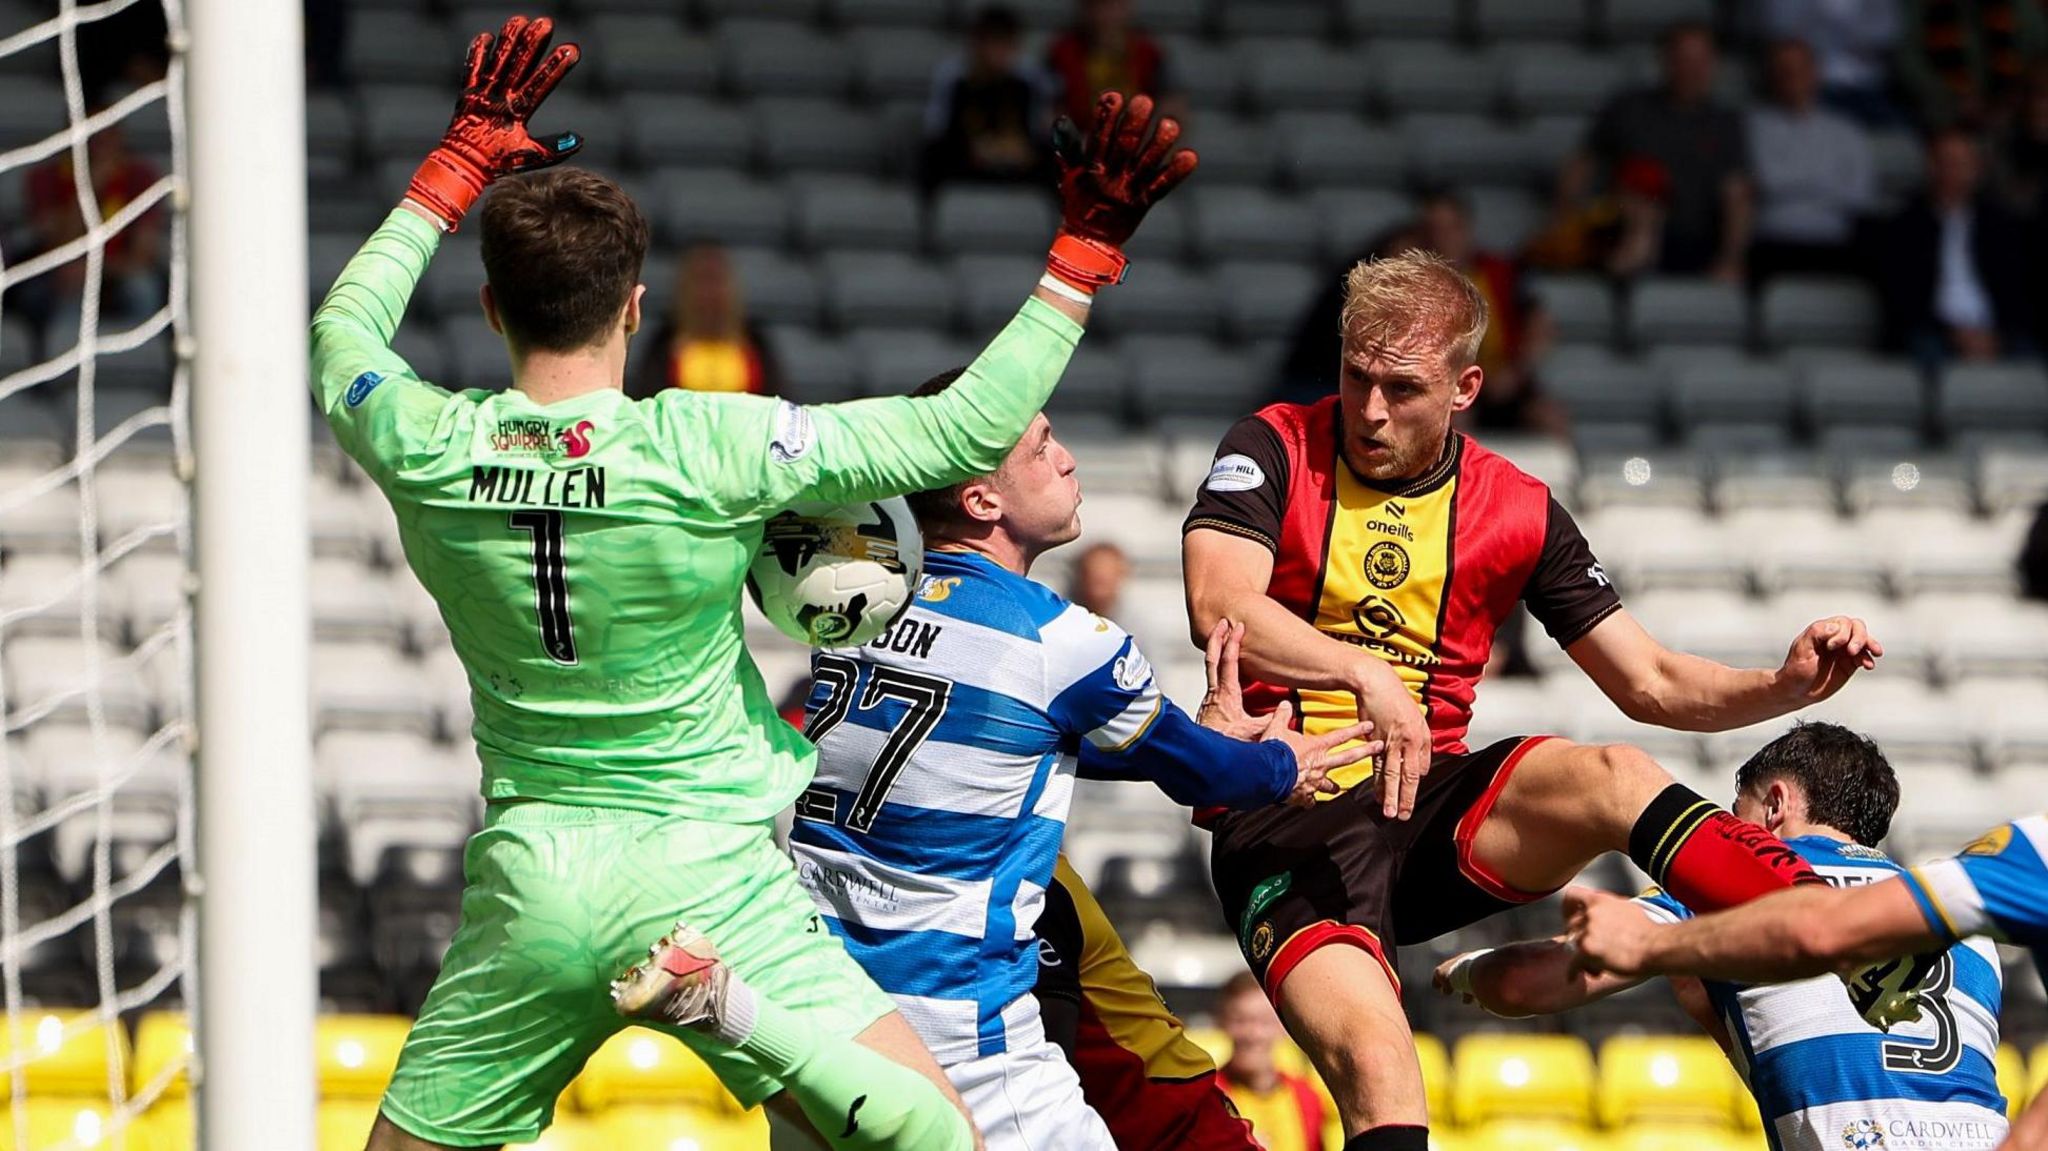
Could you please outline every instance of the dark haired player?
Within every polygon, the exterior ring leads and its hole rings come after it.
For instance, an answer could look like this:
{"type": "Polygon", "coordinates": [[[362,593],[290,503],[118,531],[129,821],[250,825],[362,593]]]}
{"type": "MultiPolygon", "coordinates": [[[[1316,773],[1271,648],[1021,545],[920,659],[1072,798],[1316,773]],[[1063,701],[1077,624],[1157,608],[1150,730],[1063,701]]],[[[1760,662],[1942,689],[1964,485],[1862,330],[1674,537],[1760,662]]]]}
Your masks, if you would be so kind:
{"type": "Polygon", "coordinates": [[[636,404],[622,392],[627,340],[639,328],[646,222],[613,182],[570,168],[501,183],[482,207],[483,309],[510,352],[512,387],[451,393],[420,380],[389,344],[441,234],[457,227],[492,180],[558,163],[578,146],[574,136],[535,140],[526,122],[578,57],[573,45],[547,52],[550,21],[517,19],[473,42],[456,117],[400,204],[344,270],[311,323],[314,396],[340,441],[392,503],[409,565],[438,603],[470,680],[487,815],[467,854],[462,923],[403,1052],[370,1142],[373,1148],[478,1147],[533,1140],[550,1121],[555,1098],[598,1045],[623,1025],[605,983],[680,918],[686,925],[654,996],[623,994],[618,1007],[653,1016],[700,1053],[745,1106],[787,1093],[833,1147],[966,1149],[977,1141],[929,1054],[820,922],[771,834],[771,821],[812,779],[814,749],[784,724],[744,648],[739,593],[766,518],[795,500],[852,503],[952,483],[996,467],[1042,407],[1079,337],[1092,291],[1119,278],[1123,243],[1151,205],[1195,166],[1170,119],[1153,126],[1149,101],[1105,97],[1096,133],[1063,158],[1063,225],[1037,293],[948,394],[803,408],[761,397],[673,392],[636,404]]]}
{"type": "MultiPolygon", "coordinates": [[[[1877,1132],[1887,1147],[1990,1151],[2007,1135],[2006,1107],[1994,1074],[2003,979],[1995,946],[1982,936],[1952,944],[1935,962],[1922,986],[1925,1011],[1918,1022],[1882,1034],[1858,1015],[1831,977],[1757,986],[1680,977],[1671,980],[1686,1010],[1723,1046],[1755,1096],[1776,1145],[1787,1151],[1827,1151],[1839,1147],[1844,1132],[1877,1132]]],[[[1834,887],[1852,890],[1904,872],[1879,850],[1899,801],[1899,781],[1880,750],[1868,739],[1838,725],[1807,722],[1765,745],[1738,770],[1734,815],[1776,833],[1834,887]]],[[[1576,965],[1573,946],[1563,937],[1467,953],[1439,966],[1436,987],[1505,1017],[1555,1013],[1618,993],[1643,981],[1644,976],[1594,975],[1576,965]]],[[[1666,893],[1654,890],[1633,902],[1649,921],[1674,924],[1693,912],[1666,893]]]]}

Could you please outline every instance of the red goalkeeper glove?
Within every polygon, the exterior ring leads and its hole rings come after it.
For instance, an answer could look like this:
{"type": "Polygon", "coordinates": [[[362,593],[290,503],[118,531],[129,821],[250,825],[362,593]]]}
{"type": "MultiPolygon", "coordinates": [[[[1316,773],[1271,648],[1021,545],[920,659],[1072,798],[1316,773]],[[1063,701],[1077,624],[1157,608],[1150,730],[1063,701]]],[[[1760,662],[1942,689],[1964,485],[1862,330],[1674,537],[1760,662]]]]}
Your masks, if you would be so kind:
{"type": "Polygon", "coordinates": [[[540,59],[550,39],[553,23],[547,18],[512,17],[496,37],[482,32],[471,42],[467,57],[465,86],[446,136],[413,176],[406,196],[438,218],[452,232],[489,182],[504,175],[543,168],[560,162],[581,148],[581,138],[568,132],[547,141],[537,140],[528,133],[527,121],[580,57],[578,46],[564,43],[540,59]]]}
{"type": "Polygon", "coordinates": [[[1055,127],[1055,154],[1060,174],[1062,226],[1049,255],[1048,270],[1056,279],[1086,295],[1102,285],[1119,282],[1128,263],[1120,248],[1132,236],[1148,210],[1190,175],[1199,161],[1194,151],[1173,148],[1182,131],[1177,119],[1155,115],[1152,98],[1140,94],[1126,103],[1122,95],[1111,90],[1098,97],[1096,123],[1085,139],[1072,120],[1062,116],[1055,127]]]}

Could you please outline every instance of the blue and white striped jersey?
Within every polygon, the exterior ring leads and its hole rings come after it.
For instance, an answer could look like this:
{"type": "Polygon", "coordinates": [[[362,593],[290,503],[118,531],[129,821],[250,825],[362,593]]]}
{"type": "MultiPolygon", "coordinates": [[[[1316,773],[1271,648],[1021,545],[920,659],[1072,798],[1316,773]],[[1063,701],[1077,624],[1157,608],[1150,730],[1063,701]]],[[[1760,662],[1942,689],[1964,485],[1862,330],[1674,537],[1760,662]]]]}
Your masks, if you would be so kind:
{"type": "Polygon", "coordinates": [[[1278,744],[1242,744],[1202,730],[1161,696],[1146,658],[1120,628],[978,555],[935,551],[927,557],[925,583],[913,605],[882,637],[863,647],[817,654],[806,733],[819,746],[815,784],[799,799],[790,842],[799,877],[853,957],[892,996],[941,1064],[951,1065],[1036,1042],[1044,1036],[1031,990],[1039,968],[1035,928],[1061,843],[1080,758],[1117,761],[1104,776],[1156,758],[1200,762],[1202,772],[1235,773],[1237,790],[1261,805],[1286,796],[1295,776],[1291,754],[1278,744]]]}
{"type": "MultiPolygon", "coordinates": [[[[1843,1147],[1914,1151],[1992,1151],[2007,1134],[2006,1108],[1994,1071],[2003,980],[1995,945],[1980,936],[1953,945],[1924,982],[1925,1004],[1922,1019],[1884,1034],[1863,1020],[1835,976],[1767,986],[1744,986],[1708,981],[1705,988],[1737,1044],[1731,1056],[1758,1102],[1772,1146],[1780,1151],[1841,1151],[1843,1147]]],[[[1820,836],[1789,839],[1787,844],[1837,887],[1886,881],[1905,870],[1877,850],[1820,836]]],[[[1659,891],[1640,900],[1654,915],[1671,921],[1693,913],[1659,891]]]]}
{"type": "Polygon", "coordinates": [[[1957,856],[1909,869],[1903,877],[1934,931],[1951,940],[1981,933],[2031,950],[2043,978],[2048,980],[2048,814],[2027,816],[1986,833],[1957,856]]]}

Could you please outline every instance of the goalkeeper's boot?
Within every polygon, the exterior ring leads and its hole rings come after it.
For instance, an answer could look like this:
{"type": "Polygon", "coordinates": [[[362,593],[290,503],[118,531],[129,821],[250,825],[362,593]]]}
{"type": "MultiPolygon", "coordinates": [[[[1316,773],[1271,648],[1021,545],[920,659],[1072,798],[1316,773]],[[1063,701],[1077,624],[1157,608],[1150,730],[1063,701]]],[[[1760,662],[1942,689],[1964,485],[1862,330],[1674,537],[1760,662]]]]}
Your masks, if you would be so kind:
{"type": "Polygon", "coordinates": [[[1941,958],[1941,953],[1937,952],[1883,961],[1842,977],[1852,1002],[1867,1022],[1885,1032],[1901,1024],[1918,1020],[1922,1014],[1924,1000],[1922,986],[1941,958]]]}
{"type": "Polygon", "coordinates": [[[724,1009],[731,972],[706,935],[680,922],[650,948],[647,960],[628,969],[611,984],[611,997],[617,1012],[627,1018],[680,1026],[706,1028],[717,1025],[724,1009]]]}

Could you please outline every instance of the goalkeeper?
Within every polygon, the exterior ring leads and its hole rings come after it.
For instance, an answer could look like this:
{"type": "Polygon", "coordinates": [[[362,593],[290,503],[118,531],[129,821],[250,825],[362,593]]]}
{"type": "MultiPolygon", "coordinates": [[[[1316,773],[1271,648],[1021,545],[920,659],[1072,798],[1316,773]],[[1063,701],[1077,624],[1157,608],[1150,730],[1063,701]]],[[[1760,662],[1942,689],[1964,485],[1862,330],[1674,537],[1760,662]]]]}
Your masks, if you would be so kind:
{"type": "Polygon", "coordinates": [[[1194,169],[1170,118],[1153,125],[1150,101],[1105,95],[1096,132],[1062,137],[1063,224],[1038,290],[953,389],[939,395],[802,408],[761,397],[670,393],[636,404],[621,390],[628,338],[640,327],[646,223],[615,183],[571,168],[503,182],[482,207],[483,309],[511,353],[511,389],[451,393],[421,381],[389,346],[412,291],[444,232],[454,229],[493,179],[556,164],[578,147],[573,134],[535,140],[526,121],[578,57],[573,44],[548,50],[550,22],[517,18],[470,44],[466,86],[447,136],[420,167],[404,200],[345,268],[311,322],[315,398],[343,445],[393,504],[408,564],[438,603],[470,680],[487,815],[466,851],[462,923],[404,1049],[369,1143],[373,1149],[494,1146],[538,1137],[562,1088],[622,1021],[606,996],[607,979],[678,918],[716,943],[716,1009],[676,1031],[748,1108],[784,1091],[833,1147],[968,1148],[975,1138],[928,1052],[816,917],[769,823],[812,779],[814,749],[782,722],[743,644],[740,592],[765,519],[794,501],[856,502],[947,485],[996,468],[1046,400],[1080,336],[1093,290],[1121,278],[1121,248],[1149,207],[1194,169]]]}

